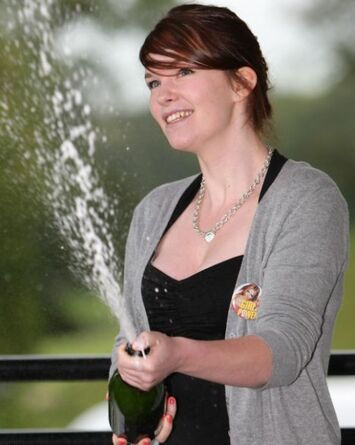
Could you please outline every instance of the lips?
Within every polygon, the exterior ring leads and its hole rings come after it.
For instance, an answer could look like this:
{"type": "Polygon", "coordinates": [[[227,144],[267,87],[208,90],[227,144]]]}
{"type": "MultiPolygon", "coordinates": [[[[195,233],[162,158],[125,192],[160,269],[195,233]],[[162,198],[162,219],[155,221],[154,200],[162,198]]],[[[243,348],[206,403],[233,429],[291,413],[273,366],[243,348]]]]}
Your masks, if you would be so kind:
{"type": "Polygon", "coordinates": [[[191,110],[178,110],[180,111],[175,111],[168,113],[166,113],[163,117],[166,123],[169,124],[176,123],[174,122],[180,121],[192,115],[193,111],[191,110]]]}

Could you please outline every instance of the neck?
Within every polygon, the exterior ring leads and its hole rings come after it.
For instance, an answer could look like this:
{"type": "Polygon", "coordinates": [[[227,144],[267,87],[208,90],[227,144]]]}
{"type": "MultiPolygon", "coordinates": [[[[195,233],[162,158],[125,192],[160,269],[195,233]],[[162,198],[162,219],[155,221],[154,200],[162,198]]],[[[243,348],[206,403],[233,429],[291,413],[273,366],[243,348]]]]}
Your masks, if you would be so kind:
{"type": "Polygon", "coordinates": [[[223,145],[223,150],[221,142],[215,149],[211,147],[204,149],[198,157],[202,173],[205,179],[206,187],[206,191],[205,200],[211,208],[223,207],[236,200],[236,198],[246,192],[262,168],[267,155],[267,149],[265,145],[253,132],[249,137],[243,137],[235,138],[233,143],[223,145]]]}

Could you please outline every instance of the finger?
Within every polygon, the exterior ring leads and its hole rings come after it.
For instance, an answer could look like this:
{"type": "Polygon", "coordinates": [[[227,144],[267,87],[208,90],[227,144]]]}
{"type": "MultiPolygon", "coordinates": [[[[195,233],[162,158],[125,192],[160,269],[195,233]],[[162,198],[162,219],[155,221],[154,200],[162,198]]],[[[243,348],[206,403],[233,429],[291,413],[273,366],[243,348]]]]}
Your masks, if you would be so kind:
{"type": "Polygon", "coordinates": [[[175,417],[177,409],[176,399],[172,396],[169,396],[166,402],[165,414],[162,419],[156,432],[157,439],[159,442],[163,442],[167,439],[171,432],[173,425],[173,420],[175,417]]]}
{"type": "Polygon", "coordinates": [[[126,439],[122,437],[118,437],[117,435],[113,434],[112,439],[112,441],[113,445],[127,445],[127,441],[126,439]]]}
{"type": "Polygon", "coordinates": [[[138,357],[132,360],[123,366],[122,366],[120,370],[120,374],[123,378],[125,376],[132,378],[137,378],[146,372],[146,370],[142,364],[137,361],[142,359],[138,357]]]}
{"type": "Polygon", "coordinates": [[[139,372],[143,372],[144,370],[145,365],[146,361],[142,357],[136,356],[131,356],[124,351],[123,352],[119,352],[118,366],[120,373],[124,370],[128,371],[139,372]]]}
{"type": "Polygon", "coordinates": [[[128,359],[123,359],[119,366],[119,371],[121,378],[129,383],[131,380],[140,381],[144,377],[146,373],[143,362],[142,358],[138,357],[131,357],[128,359]]]}
{"type": "Polygon", "coordinates": [[[150,373],[140,372],[136,372],[129,370],[125,370],[120,371],[120,376],[123,381],[128,384],[132,386],[140,389],[144,391],[148,391],[159,382],[148,374],[150,373]]]}
{"type": "Polygon", "coordinates": [[[171,415],[172,419],[174,419],[176,414],[177,408],[176,400],[173,396],[169,396],[167,401],[166,408],[166,414],[167,414],[171,415]]]}
{"type": "Polygon", "coordinates": [[[145,438],[143,439],[140,441],[139,441],[137,445],[149,445],[151,444],[151,440],[149,438],[145,438]]]}
{"type": "Polygon", "coordinates": [[[141,384],[150,383],[152,379],[149,379],[149,374],[143,370],[138,369],[138,366],[136,369],[132,368],[126,368],[126,367],[121,370],[120,375],[123,380],[128,383],[134,386],[138,386],[141,384]]]}
{"type": "Polygon", "coordinates": [[[126,348],[127,344],[127,342],[123,342],[119,344],[117,348],[117,353],[118,359],[122,359],[121,360],[127,356],[126,348]]]}
{"type": "Polygon", "coordinates": [[[108,401],[109,399],[109,394],[107,391],[105,395],[105,400],[108,401]]]}
{"type": "Polygon", "coordinates": [[[171,433],[173,426],[173,417],[169,414],[165,414],[165,415],[162,421],[162,425],[160,430],[156,437],[157,441],[160,443],[164,443],[167,439],[171,433]]]}
{"type": "Polygon", "coordinates": [[[117,347],[117,351],[120,352],[124,352],[127,345],[127,342],[124,341],[120,343],[117,347]]]}
{"type": "Polygon", "coordinates": [[[144,390],[148,390],[153,386],[158,383],[157,376],[153,373],[152,373],[148,364],[145,360],[140,357],[133,357],[122,366],[119,371],[122,379],[126,382],[133,386],[138,387],[144,390]]]}
{"type": "Polygon", "coordinates": [[[145,349],[153,345],[151,343],[152,341],[151,334],[145,331],[138,335],[138,336],[134,341],[132,344],[132,348],[137,351],[142,351],[143,353],[145,349]]]}

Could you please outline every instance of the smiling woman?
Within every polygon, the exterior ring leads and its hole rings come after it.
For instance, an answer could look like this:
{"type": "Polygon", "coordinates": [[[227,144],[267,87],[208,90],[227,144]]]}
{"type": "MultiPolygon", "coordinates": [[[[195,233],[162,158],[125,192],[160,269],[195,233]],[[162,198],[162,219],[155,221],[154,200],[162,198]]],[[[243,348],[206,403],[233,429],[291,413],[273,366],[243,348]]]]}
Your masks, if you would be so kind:
{"type": "MultiPolygon", "coordinates": [[[[244,123],[248,120],[243,107],[237,110],[235,106],[236,101],[242,102],[249,90],[240,88],[236,84],[234,89],[229,77],[223,71],[210,69],[210,70],[179,68],[180,69],[156,70],[153,79],[149,82],[151,86],[150,107],[151,114],[160,126],[172,147],[179,149],[198,152],[201,147],[206,152],[214,137],[219,137],[229,130],[235,131],[236,127],[231,125],[237,112],[241,114],[238,122],[244,123]]],[[[173,59],[162,56],[156,56],[156,59],[174,63],[173,59]]],[[[244,76],[255,77],[244,70],[244,76]]]]}
{"type": "MultiPolygon", "coordinates": [[[[267,120],[271,115],[271,106],[267,94],[269,87],[267,72],[268,68],[259,46],[257,39],[251,32],[244,21],[226,8],[214,8],[205,15],[201,14],[203,6],[190,9],[189,5],[183,5],[175,9],[156,25],[155,29],[146,39],[140,53],[140,59],[144,67],[150,70],[176,68],[181,76],[188,74],[195,68],[206,70],[220,70],[224,72],[239,85],[249,88],[252,94],[249,98],[249,118],[253,120],[253,124],[256,130],[262,130],[267,120]],[[259,80],[254,85],[249,83],[247,79],[239,68],[251,67],[259,80]]],[[[149,82],[149,87],[155,87],[160,82],[149,82]]]]}
{"type": "MultiPolygon", "coordinates": [[[[196,154],[201,170],[200,174],[158,187],[142,200],[134,212],[126,247],[124,295],[139,335],[132,343],[133,350],[151,350],[145,359],[132,358],[125,351],[127,333],[121,331],[116,340],[112,358],[111,375],[117,370],[126,383],[145,391],[164,380],[169,395],[166,412],[156,430],[156,439],[170,445],[193,444],[250,445],[332,445],[340,443],[339,428],[327,387],[326,376],[332,330],[341,299],[343,275],[347,264],[348,226],[347,206],[336,185],[327,175],[305,163],[287,159],[268,144],[271,110],[269,101],[267,67],[257,40],[244,21],[226,8],[191,4],[172,8],[145,39],[140,54],[150,95],[150,111],[173,148],[196,154]]],[[[112,437],[115,444],[125,445],[124,424],[120,435],[112,437]]],[[[139,445],[150,444],[151,438],[139,440],[139,445]]]]}

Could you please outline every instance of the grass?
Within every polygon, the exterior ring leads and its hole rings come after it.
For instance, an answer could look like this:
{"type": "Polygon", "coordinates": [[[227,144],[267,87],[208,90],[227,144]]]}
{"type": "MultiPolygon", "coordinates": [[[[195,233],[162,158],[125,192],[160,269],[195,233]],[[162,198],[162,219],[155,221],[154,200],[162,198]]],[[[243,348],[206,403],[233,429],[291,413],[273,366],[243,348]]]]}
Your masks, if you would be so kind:
{"type": "Polygon", "coordinates": [[[0,428],[59,428],[67,426],[73,419],[89,407],[104,400],[107,385],[103,382],[74,382],[72,383],[21,383],[2,385],[0,387],[1,397],[0,428]]]}
{"type": "MultiPolygon", "coordinates": [[[[86,409],[104,400],[107,385],[105,381],[85,382],[45,382],[0,384],[0,428],[59,428],[66,427],[72,420],[86,409]]],[[[109,313],[108,309],[95,297],[91,295],[78,294],[68,297],[66,308],[79,326],[79,330],[68,334],[43,338],[31,352],[35,354],[52,354],[56,355],[65,354],[110,354],[112,349],[113,341],[118,329],[118,323],[109,313]]]]}

